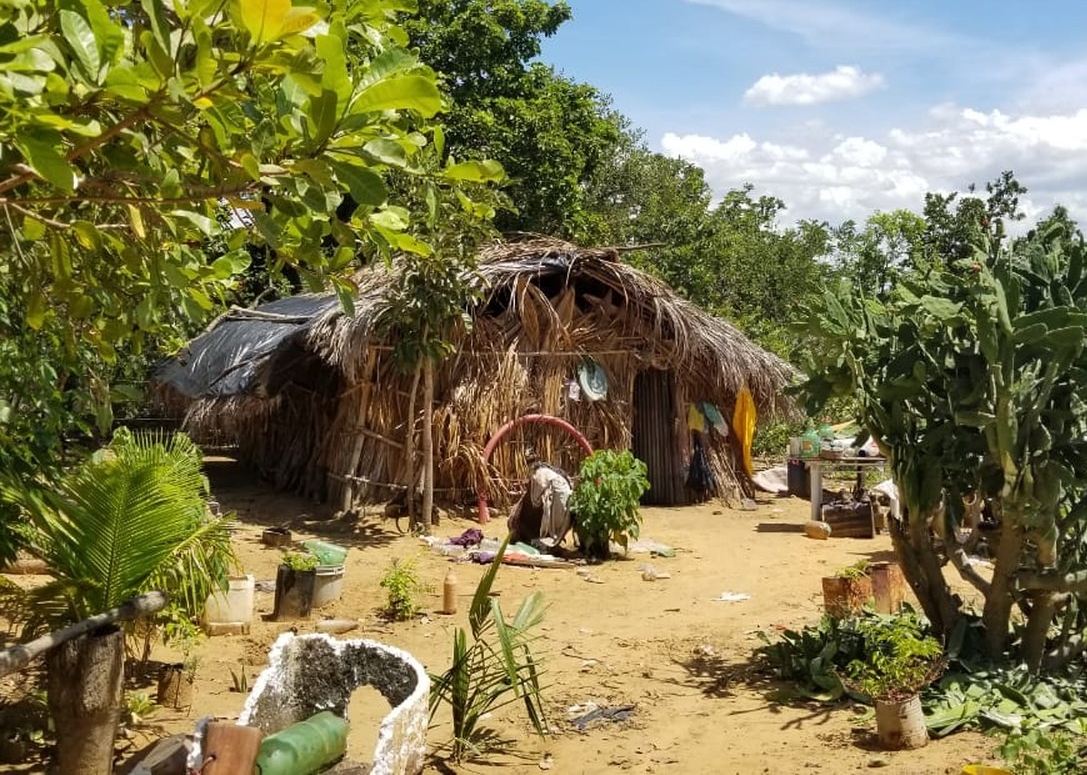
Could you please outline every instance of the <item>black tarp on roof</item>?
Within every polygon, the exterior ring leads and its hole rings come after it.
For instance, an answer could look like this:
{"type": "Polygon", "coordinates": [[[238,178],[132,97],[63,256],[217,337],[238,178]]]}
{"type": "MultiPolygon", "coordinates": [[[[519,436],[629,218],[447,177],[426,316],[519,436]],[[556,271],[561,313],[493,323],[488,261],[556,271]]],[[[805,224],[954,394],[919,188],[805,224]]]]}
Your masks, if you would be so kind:
{"type": "Polygon", "coordinates": [[[251,311],[240,310],[229,313],[207,332],[195,339],[185,348],[161,367],[155,377],[189,398],[229,396],[250,391],[263,365],[279,350],[286,347],[303,335],[317,318],[340,304],[336,295],[300,295],[286,298],[262,305],[251,311]]]}

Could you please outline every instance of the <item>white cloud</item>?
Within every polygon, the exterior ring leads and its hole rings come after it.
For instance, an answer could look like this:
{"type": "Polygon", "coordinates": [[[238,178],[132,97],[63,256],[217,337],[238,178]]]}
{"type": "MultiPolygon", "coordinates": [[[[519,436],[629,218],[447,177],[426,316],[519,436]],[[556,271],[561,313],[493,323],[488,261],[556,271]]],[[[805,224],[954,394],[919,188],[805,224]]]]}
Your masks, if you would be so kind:
{"type": "Polygon", "coordinates": [[[769,105],[810,105],[859,97],[883,86],[883,77],[878,74],[866,74],[856,67],[841,65],[830,72],[813,75],[804,73],[783,76],[776,73],[762,76],[745,92],[743,99],[744,103],[762,106],[769,105]]]}
{"type": "Polygon", "coordinates": [[[871,136],[836,134],[808,129],[797,139],[782,143],[779,137],[757,138],[745,133],[722,139],[700,135],[668,133],[661,140],[662,151],[702,165],[717,196],[751,182],[758,193],[775,195],[787,203],[787,219],[816,218],[836,224],[848,219],[862,221],[876,210],[922,209],[924,193],[962,190],[970,183],[984,184],[1009,168],[1030,191],[1021,202],[1030,219],[1059,204],[1064,204],[1081,224],[1087,225],[1087,108],[1041,114],[1014,114],[1000,110],[984,111],[944,104],[933,108],[919,125],[894,128],[871,136]]]}

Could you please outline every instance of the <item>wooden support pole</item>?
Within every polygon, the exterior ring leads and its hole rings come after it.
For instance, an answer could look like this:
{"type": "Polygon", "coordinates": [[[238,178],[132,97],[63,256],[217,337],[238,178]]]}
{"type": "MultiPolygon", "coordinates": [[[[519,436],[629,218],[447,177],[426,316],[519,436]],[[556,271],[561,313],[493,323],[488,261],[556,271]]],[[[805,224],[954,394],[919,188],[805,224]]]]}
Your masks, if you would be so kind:
{"type": "Polygon", "coordinates": [[[117,622],[136,619],[157,612],[166,606],[167,598],[163,592],[150,592],[132,599],[112,610],[92,617],[24,644],[13,646],[0,653],[0,678],[21,669],[34,659],[54,647],[80,636],[117,622]]]}
{"type": "MultiPolygon", "coordinates": [[[[366,419],[368,413],[378,352],[375,347],[370,346],[367,355],[359,401],[359,413],[356,434],[345,472],[348,477],[355,476],[365,441],[365,435],[358,430],[366,427],[366,419]]],[[[355,496],[355,484],[349,478],[344,484],[342,492],[341,511],[346,512],[353,507],[355,496]]]]}

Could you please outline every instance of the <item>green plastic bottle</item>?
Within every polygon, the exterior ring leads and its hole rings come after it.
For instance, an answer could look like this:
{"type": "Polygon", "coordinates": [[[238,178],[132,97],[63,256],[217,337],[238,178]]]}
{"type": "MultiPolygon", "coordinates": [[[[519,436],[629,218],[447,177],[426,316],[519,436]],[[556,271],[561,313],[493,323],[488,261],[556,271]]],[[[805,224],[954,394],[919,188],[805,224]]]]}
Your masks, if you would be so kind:
{"type": "Polygon", "coordinates": [[[305,720],[264,738],[261,744],[256,761],[256,771],[262,775],[307,775],[318,772],[344,755],[347,740],[348,724],[346,720],[328,711],[324,711],[305,720]]]}
{"type": "Polygon", "coordinates": [[[800,457],[803,459],[810,459],[819,457],[821,449],[821,442],[819,434],[813,429],[809,427],[800,437],[800,457]]]}

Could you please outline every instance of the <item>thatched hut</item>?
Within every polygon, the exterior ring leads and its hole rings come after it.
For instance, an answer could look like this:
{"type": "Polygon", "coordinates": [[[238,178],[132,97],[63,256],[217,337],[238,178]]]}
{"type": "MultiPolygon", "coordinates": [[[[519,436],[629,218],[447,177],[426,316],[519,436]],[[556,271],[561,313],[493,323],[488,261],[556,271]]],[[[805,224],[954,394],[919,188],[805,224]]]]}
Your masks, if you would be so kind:
{"type": "MultiPolygon", "coordinates": [[[[529,447],[541,458],[575,472],[583,452],[561,434],[545,426],[522,427],[485,462],[482,453],[490,435],[508,421],[531,412],[566,418],[596,447],[629,448],[648,465],[651,485],[646,502],[670,505],[691,502],[693,495],[685,485],[693,448],[687,413],[692,402],[709,402],[730,419],[738,392],[747,387],[761,416],[779,414],[790,406],[780,391],[793,374],[787,364],[754,344],[733,326],[698,309],[655,278],[620,261],[616,250],[580,248],[564,242],[540,240],[491,246],[481,252],[479,266],[487,291],[471,312],[472,327],[455,333],[455,352],[435,372],[434,438],[437,494],[442,500],[471,500],[481,482],[501,502],[509,484],[523,480],[529,447]],[[606,396],[600,400],[582,388],[586,374],[606,377],[606,396]]],[[[333,503],[384,502],[405,491],[410,469],[405,451],[409,430],[418,435],[422,410],[407,414],[418,381],[395,365],[390,344],[378,334],[398,265],[367,268],[358,275],[354,316],[346,314],[335,295],[300,295],[225,315],[159,371],[156,382],[163,405],[184,414],[184,426],[199,442],[234,445],[238,458],[260,470],[278,486],[333,503]]],[[[709,432],[702,436],[709,469],[715,474],[714,495],[729,497],[745,479],[737,466],[737,448],[727,433],[709,432]]]]}

